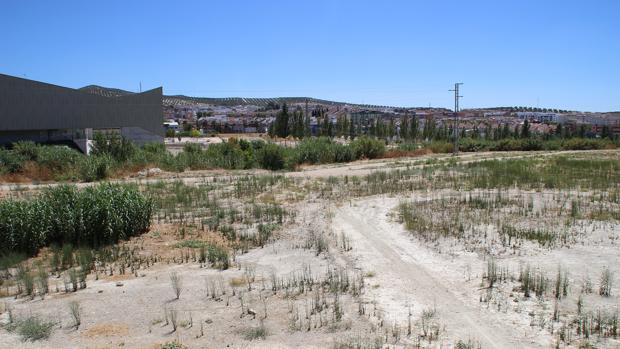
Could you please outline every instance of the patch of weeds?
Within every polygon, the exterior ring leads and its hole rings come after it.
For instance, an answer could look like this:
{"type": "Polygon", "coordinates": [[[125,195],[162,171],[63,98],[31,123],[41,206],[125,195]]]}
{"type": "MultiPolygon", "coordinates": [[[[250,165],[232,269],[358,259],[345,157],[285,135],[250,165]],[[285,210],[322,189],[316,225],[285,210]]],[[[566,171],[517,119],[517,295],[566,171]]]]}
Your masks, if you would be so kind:
{"type": "Polygon", "coordinates": [[[456,349],[480,349],[481,347],[481,345],[479,343],[468,340],[467,342],[460,340],[456,343],[455,348],[456,349]]]}
{"type": "Polygon", "coordinates": [[[196,240],[183,240],[185,241],[178,242],[175,246],[175,247],[180,248],[200,248],[208,246],[208,244],[206,241],[196,240]]]}
{"type": "Polygon", "coordinates": [[[35,316],[31,316],[24,319],[17,320],[5,328],[10,332],[17,332],[21,336],[23,341],[29,341],[45,340],[49,338],[55,325],[55,322],[45,320],[35,316]]]}
{"type": "Polygon", "coordinates": [[[248,328],[243,331],[243,334],[245,339],[250,341],[259,339],[263,339],[264,340],[268,334],[268,332],[266,328],[262,322],[259,326],[255,327],[248,328]]]}
{"type": "Polygon", "coordinates": [[[189,349],[188,347],[182,344],[177,341],[173,341],[175,342],[169,342],[161,345],[160,348],[161,349],[189,349]]]}

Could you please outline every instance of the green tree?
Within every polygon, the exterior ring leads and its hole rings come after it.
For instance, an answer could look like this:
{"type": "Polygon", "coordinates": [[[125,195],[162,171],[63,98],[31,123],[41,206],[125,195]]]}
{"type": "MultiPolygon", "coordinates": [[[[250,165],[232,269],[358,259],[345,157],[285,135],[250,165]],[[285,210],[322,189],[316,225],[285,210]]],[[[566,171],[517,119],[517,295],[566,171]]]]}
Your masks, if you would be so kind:
{"type": "Polygon", "coordinates": [[[414,115],[411,120],[410,125],[410,130],[409,135],[411,139],[415,141],[417,139],[419,131],[419,123],[418,118],[414,115]]]}
{"type": "Polygon", "coordinates": [[[581,138],[585,138],[587,130],[587,129],[585,124],[581,124],[579,130],[579,137],[581,138]]]}
{"type": "Polygon", "coordinates": [[[409,129],[409,118],[406,114],[402,119],[400,125],[400,130],[399,137],[403,140],[408,140],[410,139],[409,134],[410,130],[409,129]]]}
{"type": "Polygon", "coordinates": [[[134,144],[117,133],[109,132],[95,132],[93,139],[93,144],[91,152],[92,155],[108,155],[115,159],[115,160],[123,162],[128,160],[136,152],[136,148],[134,144]]]}
{"type": "Polygon", "coordinates": [[[289,132],[289,118],[288,107],[286,103],[284,103],[280,112],[277,114],[274,127],[274,133],[276,136],[284,138],[288,136],[289,132]]]}
{"type": "Polygon", "coordinates": [[[608,125],[604,125],[602,128],[601,133],[601,137],[603,138],[607,138],[611,139],[613,138],[613,134],[611,129],[608,125]]]}
{"type": "Polygon", "coordinates": [[[562,138],[563,136],[563,131],[562,124],[560,123],[558,123],[555,130],[555,136],[559,138],[562,138]]]}
{"type": "Polygon", "coordinates": [[[477,126],[478,125],[474,125],[474,126],[472,134],[472,138],[474,139],[478,139],[480,136],[480,132],[477,126]]]}
{"type": "Polygon", "coordinates": [[[529,138],[530,136],[530,128],[529,121],[526,119],[525,118],[523,125],[523,126],[521,129],[521,138],[529,138]]]}
{"type": "Polygon", "coordinates": [[[349,126],[348,135],[350,140],[354,140],[357,135],[356,124],[353,119],[352,117],[349,121],[349,126]]]}

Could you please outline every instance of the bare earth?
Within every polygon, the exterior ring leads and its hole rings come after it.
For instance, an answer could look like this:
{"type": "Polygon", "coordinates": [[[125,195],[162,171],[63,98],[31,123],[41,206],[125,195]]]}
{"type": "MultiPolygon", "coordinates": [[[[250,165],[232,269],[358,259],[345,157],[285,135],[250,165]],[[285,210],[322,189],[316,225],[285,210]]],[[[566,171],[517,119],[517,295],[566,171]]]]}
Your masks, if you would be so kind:
{"type": "Polygon", "coordinates": [[[335,216],[333,230],[348,232],[354,242],[354,251],[358,261],[365,270],[371,270],[376,273],[376,280],[380,287],[371,292],[372,297],[376,298],[383,309],[395,319],[404,320],[408,316],[407,304],[413,305],[414,313],[419,315],[425,308],[436,307],[441,321],[452,338],[477,338],[484,348],[539,348],[548,347],[551,339],[542,337],[528,328],[518,328],[514,323],[509,326],[504,325],[506,320],[488,312],[472,302],[469,290],[476,285],[478,279],[468,282],[463,267],[467,261],[475,262],[476,258],[470,255],[459,256],[459,264],[455,263],[444,257],[435,254],[411,238],[410,234],[404,231],[402,225],[389,221],[388,213],[398,204],[398,199],[381,197],[358,201],[340,208],[335,216]]]}

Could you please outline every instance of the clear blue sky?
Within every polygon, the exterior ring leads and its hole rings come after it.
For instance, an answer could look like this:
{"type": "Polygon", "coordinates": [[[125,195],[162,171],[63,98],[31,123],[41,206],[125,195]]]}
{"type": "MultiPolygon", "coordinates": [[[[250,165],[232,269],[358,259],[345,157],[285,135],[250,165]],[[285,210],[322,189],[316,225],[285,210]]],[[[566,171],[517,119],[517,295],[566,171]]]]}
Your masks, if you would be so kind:
{"type": "Polygon", "coordinates": [[[596,111],[620,110],[620,1],[614,0],[433,1],[429,0],[412,1],[267,1],[53,1],[1,0],[0,5],[0,72],[71,87],[94,84],[136,91],[141,80],[143,89],[163,86],[165,94],[183,94],[195,96],[234,96],[251,97],[306,96],[361,103],[407,106],[452,106],[453,100],[449,90],[454,82],[464,82],[462,107],[522,105],[596,111]]]}

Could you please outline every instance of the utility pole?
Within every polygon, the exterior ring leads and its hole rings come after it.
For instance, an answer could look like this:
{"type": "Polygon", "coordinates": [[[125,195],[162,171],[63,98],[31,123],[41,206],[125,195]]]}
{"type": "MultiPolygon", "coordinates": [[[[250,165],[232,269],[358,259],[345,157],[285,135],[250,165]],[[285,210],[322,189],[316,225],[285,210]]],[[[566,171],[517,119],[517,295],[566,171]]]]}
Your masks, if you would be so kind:
{"type": "Polygon", "coordinates": [[[458,119],[459,103],[459,99],[463,97],[459,93],[459,87],[464,83],[454,83],[454,89],[448,91],[454,92],[455,107],[454,108],[454,144],[453,155],[458,155],[459,150],[458,146],[459,134],[459,123],[458,119]]]}
{"type": "Polygon", "coordinates": [[[305,110],[303,124],[304,122],[304,137],[307,136],[311,136],[312,134],[311,130],[310,129],[310,119],[308,115],[308,98],[306,98],[305,101],[305,110]],[[310,134],[306,134],[307,131],[310,134]]]}

